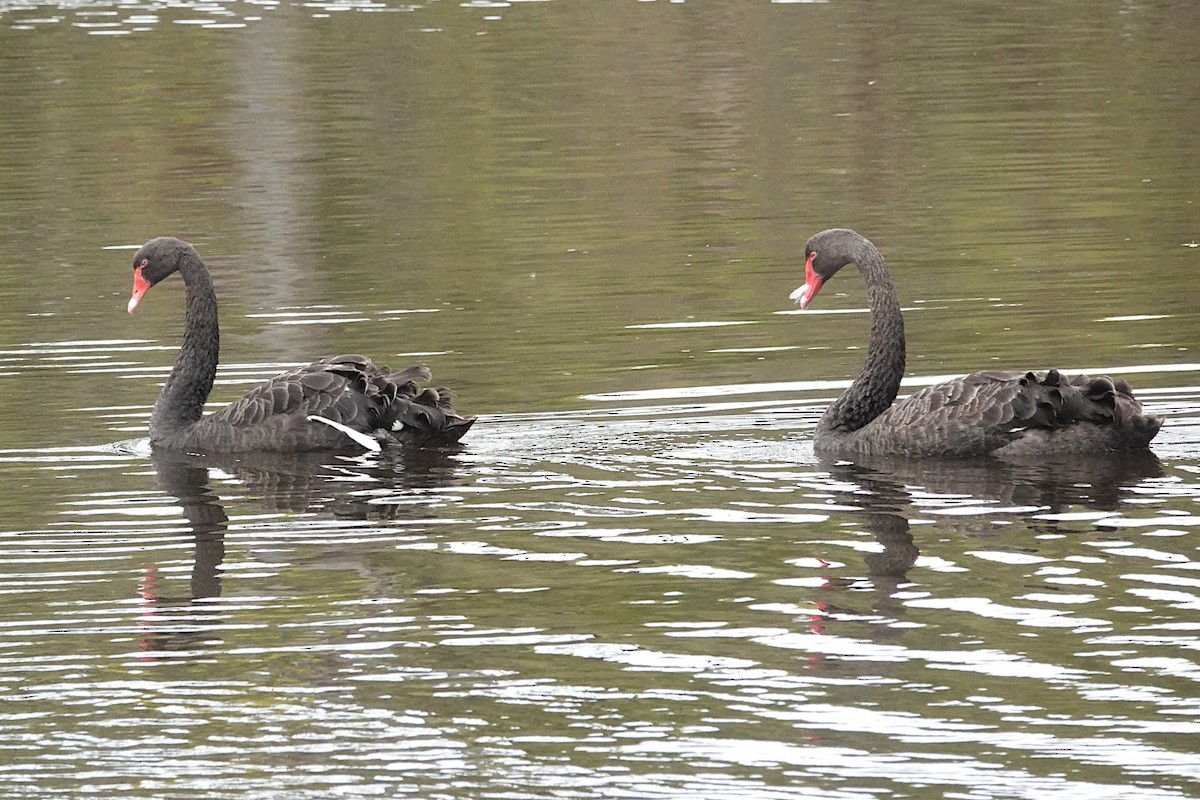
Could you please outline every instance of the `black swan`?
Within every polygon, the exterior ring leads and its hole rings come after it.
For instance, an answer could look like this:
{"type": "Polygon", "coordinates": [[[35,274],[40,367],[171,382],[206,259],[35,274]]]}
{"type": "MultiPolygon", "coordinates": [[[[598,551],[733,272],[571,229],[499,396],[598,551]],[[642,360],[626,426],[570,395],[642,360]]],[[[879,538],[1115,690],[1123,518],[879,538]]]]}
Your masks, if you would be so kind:
{"type": "Polygon", "coordinates": [[[176,238],[162,237],[145,242],[133,258],[134,284],[127,310],[132,313],[150,288],[178,270],[186,287],[185,325],[179,356],[155,403],[149,422],[150,444],[167,449],[219,453],[259,451],[290,452],[349,449],[356,445],[376,451],[389,442],[422,446],[453,445],[467,432],[476,418],[458,416],[450,406],[451,396],[445,389],[419,388],[416,382],[431,379],[426,366],[412,366],[395,373],[361,355],[340,355],[282,374],[252,388],[244,397],[205,417],[201,412],[213,385],[218,362],[219,336],[216,293],[206,264],[191,245],[176,238]]]}
{"type": "Polygon", "coordinates": [[[1053,369],[1037,373],[979,372],[926,388],[894,405],[905,366],[904,324],[896,290],[879,250],[863,236],[850,229],[829,229],[816,234],[806,243],[806,282],[790,296],[806,309],[825,283],[846,264],[855,263],[866,285],[871,318],[871,332],[864,368],[852,384],[823,414],[815,432],[815,450],[829,454],[894,455],[914,457],[998,455],[1003,458],[1146,449],[1163,422],[1145,414],[1127,382],[1106,377],[1066,376],[1053,369]]]}

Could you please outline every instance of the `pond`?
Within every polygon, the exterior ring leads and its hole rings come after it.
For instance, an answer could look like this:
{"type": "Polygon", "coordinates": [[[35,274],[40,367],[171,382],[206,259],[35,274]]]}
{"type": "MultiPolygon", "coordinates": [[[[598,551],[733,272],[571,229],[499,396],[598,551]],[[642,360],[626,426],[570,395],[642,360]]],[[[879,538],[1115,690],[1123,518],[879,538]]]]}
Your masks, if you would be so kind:
{"type": "Polygon", "coordinates": [[[862,798],[1188,798],[1200,793],[1200,400],[1197,142],[1200,76],[1192,51],[1200,10],[1189,3],[832,3],[232,2],[0,3],[0,472],[0,595],[0,793],[6,797],[251,798],[862,798]],[[831,225],[856,227],[884,251],[900,291],[909,333],[905,392],[972,369],[1059,369],[1125,377],[1165,425],[1150,453],[1026,464],[828,460],[812,450],[817,417],[861,368],[869,326],[861,281],[847,270],[802,314],[787,297],[803,280],[804,240],[831,225]],[[211,266],[221,302],[222,350],[212,409],[279,371],[336,353],[364,353],[395,367],[424,362],[478,421],[458,451],[203,458],[149,451],[144,438],[151,405],[177,354],[183,285],[169,279],[128,316],[131,247],[167,233],[192,241],[211,266]]]}

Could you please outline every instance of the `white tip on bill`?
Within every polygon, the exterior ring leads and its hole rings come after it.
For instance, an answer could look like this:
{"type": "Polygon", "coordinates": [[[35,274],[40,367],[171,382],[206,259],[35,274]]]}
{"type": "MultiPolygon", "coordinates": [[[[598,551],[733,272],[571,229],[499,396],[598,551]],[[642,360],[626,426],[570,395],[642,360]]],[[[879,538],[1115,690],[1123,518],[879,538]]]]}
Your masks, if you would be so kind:
{"type": "Polygon", "coordinates": [[[368,450],[374,452],[380,452],[382,448],[380,443],[374,438],[335,421],[315,415],[310,415],[305,418],[310,421],[323,423],[340,431],[346,435],[351,439],[368,450]]]}
{"type": "Polygon", "coordinates": [[[811,297],[811,286],[807,283],[792,292],[788,298],[800,304],[802,309],[806,308],[811,297]]]}

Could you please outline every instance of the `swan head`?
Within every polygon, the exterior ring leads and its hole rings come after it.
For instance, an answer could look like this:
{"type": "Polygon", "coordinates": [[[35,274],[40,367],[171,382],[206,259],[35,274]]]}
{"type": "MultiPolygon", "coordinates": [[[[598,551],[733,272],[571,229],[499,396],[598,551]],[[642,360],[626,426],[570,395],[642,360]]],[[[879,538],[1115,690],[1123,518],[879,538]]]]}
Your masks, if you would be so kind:
{"type": "Polygon", "coordinates": [[[843,267],[856,261],[856,257],[863,245],[871,246],[869,242],[859,234],[849,229],[836,228],[823,231],[811,237],[805,245],[805,283],[790,294],[789,298],[798,303],[805,310],[825,283],[843,267]]]}
{"type": "Polygon", "coordinates": [[[199,260],[199,256],[190,244],[174,237],[158,237],[147,242],[135,253],[133,260],[134,280],[132,293],[127,307],[128,313],[133,313],[146,293],[151,287],[178,270],[190,259],[199,260]]]}

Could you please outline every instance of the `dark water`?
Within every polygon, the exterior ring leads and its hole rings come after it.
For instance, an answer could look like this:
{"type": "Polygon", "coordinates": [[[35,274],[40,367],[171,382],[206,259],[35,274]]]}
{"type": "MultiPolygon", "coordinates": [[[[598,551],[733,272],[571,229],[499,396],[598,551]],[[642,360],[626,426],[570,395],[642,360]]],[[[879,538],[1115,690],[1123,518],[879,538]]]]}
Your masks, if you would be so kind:
{"type": "Polygon", "coordinates": [[[1200,81],[1197,7],[1183,1],[1106,5],[1077,1],[996,5],[961,3],[139,3],[0,6],[0,598],[0,795],[16,798],[638,797],[1187,798],[1200,794],[1200,384],[1197,380],[1200,81]],[[1151,456],[1038,464],[821,462],[810,445],[818,413],[858,370],[868,325],[856,276],[842,275],[803,316],[789,308],[805,238],[835,224],[870,235],[891,262],[908,313],[909,387],[977,368],[1057,368],[1122,374],[1167,422],[1151,456]],[[181,286],[165,282],[129,317],[129,247],[161,233],[190,238],[213,265],[222,303],[223,358],[214,405],[281,369],[335,352],[364,352],[393,365],[423,360],[480,420],[460,453],[209,459],[152,455],[137,443],[180,334],[181,286]]]}

